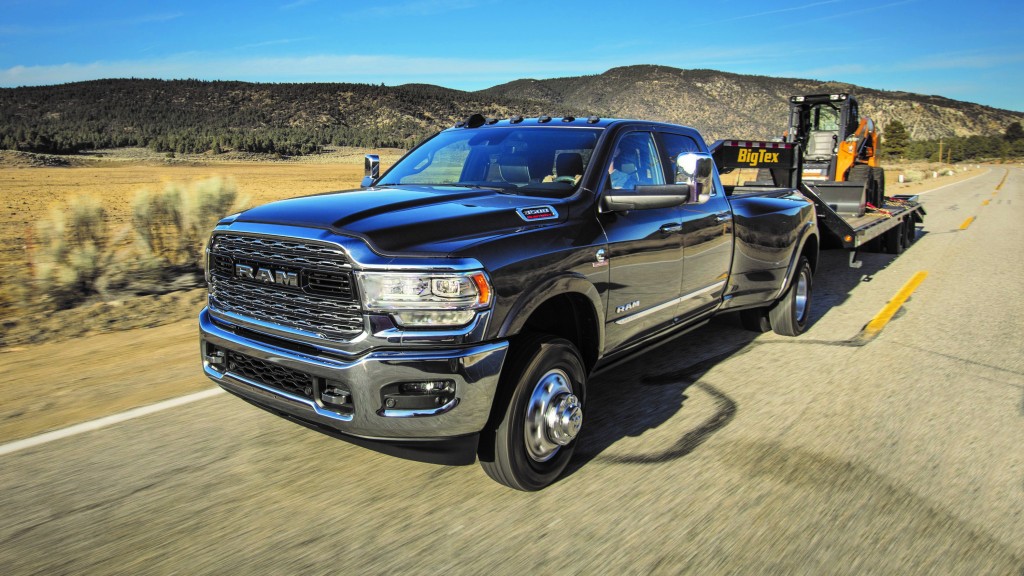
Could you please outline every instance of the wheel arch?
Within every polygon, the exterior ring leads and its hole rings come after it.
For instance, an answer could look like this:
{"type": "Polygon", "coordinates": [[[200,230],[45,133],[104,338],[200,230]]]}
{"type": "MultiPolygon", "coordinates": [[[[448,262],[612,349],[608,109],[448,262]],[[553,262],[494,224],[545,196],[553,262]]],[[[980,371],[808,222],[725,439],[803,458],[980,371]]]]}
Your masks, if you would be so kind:
{"type": "Polygon", "coordinates": [[[504,338],[512,338],[521,333],[544,333],[563,338],[573,343],[581,355],[588,372],[593,369],[604,347],[604,333],[602,329],[604,319],[602,299],[596,287],[583,277],[574,275],[566,275],[549,279],[522,294],[512,308],[502,324],[498,336],[504,338]]]}
{"type": "Polygon", "coordinates": [[[807,257],[811,267],[812,274],[816,273],[819,257],[820,242],[818,237],[816,224],[812,222],[808,222],[805,226],[801,235],[801,240],[797,248],[793,253],[787,271],[785,279],[776,296],[777,299],[783,296],[794,279],[798,271],[797,267],[802,255],[807,257]]]}

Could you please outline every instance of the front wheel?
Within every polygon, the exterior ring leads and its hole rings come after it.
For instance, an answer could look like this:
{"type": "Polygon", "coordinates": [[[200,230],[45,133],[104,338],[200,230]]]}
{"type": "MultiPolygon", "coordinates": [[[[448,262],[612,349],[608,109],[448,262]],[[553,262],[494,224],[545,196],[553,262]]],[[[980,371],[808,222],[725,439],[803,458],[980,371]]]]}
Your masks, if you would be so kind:
{"type": "Polygon", "coordinates": [[[497,423],[484,433],[481,448],[481,464],[485,472],[495,481],[515,489],[527,491],[539,490],[554,482],[563,471],[571,458],[583,420],[586,373],[579,352],[570,341],[546,335],[525,335],[515,342],[502,375],[501,389],[512,392],[497,423]]]}
{"type": "Polygon", "coordinates": [[[798,336],[807,328],[811,302],[813,274],[809,261],[806,256],[801,256],[799,260],[796,274],[785,294],[769,310],[770,325],[777,334],[788,336],[798,336]]]}

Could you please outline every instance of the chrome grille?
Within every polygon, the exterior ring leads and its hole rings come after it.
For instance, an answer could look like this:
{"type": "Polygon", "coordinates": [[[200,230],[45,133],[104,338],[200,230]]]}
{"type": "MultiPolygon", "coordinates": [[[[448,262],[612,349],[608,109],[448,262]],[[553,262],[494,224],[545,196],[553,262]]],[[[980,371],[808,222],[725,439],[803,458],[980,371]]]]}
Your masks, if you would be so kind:
{"type": "Polygon", "coordinates": [[[278,264],[289,266],[323,270],[350,270],[351,267],[347,257],[343,251],[334,247],[306,242],[263,237],[222,234],[215,236],[211,245],[213,253],[233,258],[255,260],[271,264],[278,264]]]}
{"type": "Polygon", "coordinates": [[[329,340],[345,340],[363,332],[363,318],[353,285],[349,260],[338,247],[307,242],[254,236],[219,234],[212,238],[210,250],[210,309],[321,335],[329,340]],[[298,286],[290,286],[235,276],[234,266],[238,264],[277,271],[298,273],[298,286]]]}

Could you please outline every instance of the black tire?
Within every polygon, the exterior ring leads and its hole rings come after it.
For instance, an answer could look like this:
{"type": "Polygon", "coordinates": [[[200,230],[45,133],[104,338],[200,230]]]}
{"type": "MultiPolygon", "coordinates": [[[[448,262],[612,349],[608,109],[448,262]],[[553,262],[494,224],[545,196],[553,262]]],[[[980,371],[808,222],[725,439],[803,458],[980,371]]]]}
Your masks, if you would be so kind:
{"type": "Polygon", "coordinates": [[[846,180],[848,182],[865,184],[865,200],[878,208],[876,198],[876,182],[873,180],[870,166],[863,164],[857,164],[850,168],[846,180]]]}
{"type": "Polygon", "coordinates": [[[797,271],[786,293],[769,310],[769,318],[772,329],[778,334],[786,336],[798,336],[805,330],[808,324],[810,313],[813,278],[813,273],[809,261],[805,256],[801,256],[797,265],[797,271]]]}
{"type": "Polygon", "coordinates": [[[764,333],[771,330],[771,326],[767,308],[762,307],[758,308],[748,309],[740,311],[740,317],[742,325],[746,330],[752,331],[758,333],[764,333]]]}
{"type": "Polygon", "coordinates": [[[570,341],[546,335],[523,335],[514,342],[503,371],[499,390],[505,391],[504,406],[496,406],[498,412],[492,415],[492,422],[481,438],[480,462],[485,472],[495,481],[515,489],[527,491],[539,490],[553,483],[565,469],[574,451],[585,405],[586,372],[579,352],[570,341]]]}
{"type": "Polygon", "coordinates": [[[870,170],[872,180],[874,181],[875,187],[875,197],[877,201],[876,206],[883,209],[885,202],[885,185],[884,168],[877,167],[870,170]]]}
{"type": "Polygon", "coordinates": [[[885,233],[884,238],[885,248],[886,252],[896,255],[901,254],[904,250],[906,234],[905,227],[906,223],[902,222],[899,225],[885,233]]]}
{"type": "Polygon", "coordinates": [[[909,217],[905,220],[904,225],[905,234],[904,245],[905,247],[909,247],[913,243],[916,238],[916,225],[914,219],[911,217],[909,217]]]}

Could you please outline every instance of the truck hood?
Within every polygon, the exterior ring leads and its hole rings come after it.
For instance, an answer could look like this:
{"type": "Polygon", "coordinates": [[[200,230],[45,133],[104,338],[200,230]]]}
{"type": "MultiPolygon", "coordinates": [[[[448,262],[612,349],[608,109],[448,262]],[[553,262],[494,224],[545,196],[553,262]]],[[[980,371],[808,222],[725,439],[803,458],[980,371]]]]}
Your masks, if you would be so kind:
{"type": "Polygon", "coordinates": [[[545,225],[563,221],[567,217],[563,200],[532,196],[518,196],[487,188],[420,186],[400,186],[336,192],[279,201],[245,211],[234,221],[299,226],[332,230],[336,233],[361,237],[380,253],[423,252],[433,254],[448,254],[466,245],[494,236],[502,235],[529,226],[545,225]]]}

